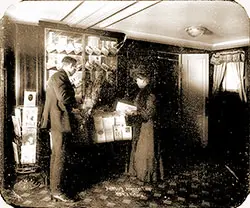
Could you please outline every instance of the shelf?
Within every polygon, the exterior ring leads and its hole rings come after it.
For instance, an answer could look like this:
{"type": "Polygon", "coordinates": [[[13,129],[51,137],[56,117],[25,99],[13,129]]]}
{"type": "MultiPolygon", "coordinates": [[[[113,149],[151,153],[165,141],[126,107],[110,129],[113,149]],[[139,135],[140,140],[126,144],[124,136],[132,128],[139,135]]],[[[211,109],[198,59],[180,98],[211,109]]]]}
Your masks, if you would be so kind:
{"type": "Polygon", "coordinates": [[[68,55],[82,56],[82,52],[78,53],[72,52],[74,51],[67,53],[69,52],[64,51],[66,50],[59,52],[55,50],[54,50],[50,52],[46,51],[50,54],[59,55],[61,54],[68,55]]]}
{"type": "Polygon", "coordinates": [[[117,57],[117,55],[110,54],[106,55],[102,54],[99,55],[94,53],[92,54],[85,53],[86,58],[87,57],[92,56],[98,56],[106,58],[111,57],[117,57]]]}

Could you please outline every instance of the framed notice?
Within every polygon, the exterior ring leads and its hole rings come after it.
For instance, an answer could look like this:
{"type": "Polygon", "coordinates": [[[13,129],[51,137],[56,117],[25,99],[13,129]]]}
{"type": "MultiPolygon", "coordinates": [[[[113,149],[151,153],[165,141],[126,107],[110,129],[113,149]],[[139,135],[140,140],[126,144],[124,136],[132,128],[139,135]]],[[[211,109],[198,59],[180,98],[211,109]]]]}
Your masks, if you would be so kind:
{"type": "Polygon", "coordinates": [[[24,94],[24,106],[36,106],[36,92],[34,91],[25,91],[24,94]]]}

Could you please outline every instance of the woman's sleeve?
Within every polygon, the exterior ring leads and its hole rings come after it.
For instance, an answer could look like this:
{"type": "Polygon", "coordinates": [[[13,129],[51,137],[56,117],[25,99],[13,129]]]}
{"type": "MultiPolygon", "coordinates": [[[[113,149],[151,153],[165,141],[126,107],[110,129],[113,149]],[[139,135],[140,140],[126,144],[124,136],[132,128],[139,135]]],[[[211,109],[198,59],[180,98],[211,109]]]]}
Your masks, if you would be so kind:
{"type": "Polygon", "coordinates": [[[138,113],[141,117],[143,121],[147,121],[153,118],[156,112],[155,105],[155,103],[156,99],[154,94],[150,94],[147,99],[146,103],[146,107],[144,108],[138,109],[138,113]]]}

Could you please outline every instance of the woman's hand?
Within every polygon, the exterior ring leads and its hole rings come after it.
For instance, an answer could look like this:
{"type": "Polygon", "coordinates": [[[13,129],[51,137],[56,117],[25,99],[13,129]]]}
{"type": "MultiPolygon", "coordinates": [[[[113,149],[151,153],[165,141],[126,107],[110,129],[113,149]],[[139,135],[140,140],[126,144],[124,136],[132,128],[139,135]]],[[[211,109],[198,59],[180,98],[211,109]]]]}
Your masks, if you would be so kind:
{"type": "Polygon", "coordinates": [[[73,108],[72,111],[74,113],[80,113],[80,109],[76,108],[73,108]]]}
{"type": "Polygon", "coordinates": [[[137,111],[131,110],[129,111],[125,111],[125,114],[128,115],[137,115],[137,111]]]}

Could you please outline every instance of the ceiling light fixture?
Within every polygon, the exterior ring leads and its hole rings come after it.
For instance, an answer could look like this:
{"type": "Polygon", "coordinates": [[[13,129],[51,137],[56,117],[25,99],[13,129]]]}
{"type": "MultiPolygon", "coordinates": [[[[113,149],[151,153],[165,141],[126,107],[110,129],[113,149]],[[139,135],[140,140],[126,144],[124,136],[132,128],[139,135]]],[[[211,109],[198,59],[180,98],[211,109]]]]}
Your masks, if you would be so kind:
{"type": "Polygon", "coordinates": [[[193,37],[197,37],[203,35],[204,33],[207,29],[207,28],[200,26],[189,26],[191,27],[187,27],[185,30],[188,34],[189,36],[193,37]]]}

